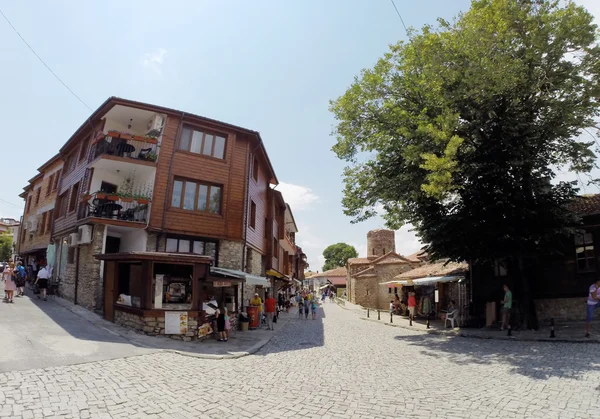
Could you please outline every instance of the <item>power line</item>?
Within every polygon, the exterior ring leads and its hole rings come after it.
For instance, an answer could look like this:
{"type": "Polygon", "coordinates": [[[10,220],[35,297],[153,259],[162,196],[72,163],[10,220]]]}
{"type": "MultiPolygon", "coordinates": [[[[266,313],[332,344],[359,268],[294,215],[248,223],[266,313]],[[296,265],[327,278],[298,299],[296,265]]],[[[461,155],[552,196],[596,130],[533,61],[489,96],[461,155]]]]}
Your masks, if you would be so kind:
{"type": "Polygon", "coordinates": [[[75,94],[73,90],[69,88],[66,84],[45,62],[36,52],[31,46],[23,37],[3,12],[0,8],[0,13],[9,25],[13,30],[30,50],[47,69],[71,94],[89,110],[92,112],[93,110],[76,94],[75,94]]]}
{"type": "Polygon", "coordinates": [[[408,36],[409,34],[408,30],[400,13],[396,5],[395,4],[394,0],[390,0],[394,8],[395,9],[398,16],[399,17],[402,24],[407,34],[408,36]]]}
{"type": "Polygon", "coordinates": [[[1,198],[0,197],[0,202],[2,202],[15,207],[21,208],[22,206],[23,205],[18,205],[7,201],[1,198]]]}

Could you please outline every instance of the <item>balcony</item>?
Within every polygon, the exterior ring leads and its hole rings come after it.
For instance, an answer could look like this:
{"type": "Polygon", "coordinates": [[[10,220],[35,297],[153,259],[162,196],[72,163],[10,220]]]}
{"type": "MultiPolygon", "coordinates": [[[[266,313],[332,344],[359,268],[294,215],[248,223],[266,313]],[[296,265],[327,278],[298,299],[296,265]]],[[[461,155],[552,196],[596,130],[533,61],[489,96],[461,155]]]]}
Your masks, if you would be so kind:
{"type": "Polygon", "coordinates": [[[295,254],[296,253],[296,249],[295,245],[293,241],[288,234],[285,234],[283,239],[280,239],[280,244],[282,248],[286,251],[291,254],[295,254]]]}
{"type": "Polygon", "coordinates": [[[150,204],[149,200],[141,198],[122,197],[118,195],[113,195],[102,192],[96,192],[96,193],[84,196],[80,205],[78,216],[79,219],[96,219],[96,221],[105,220],[112,220],[109,224],[126,225],[145,227],[148,220],[150,208],[150,204]]]}
{"type": "Polygon", "coordinates": [[[107,134],[98,136],[93,143],[90,151],[89,160],[91,162],[101,157],[106,157],[110,159],[124,160],[147,165],[155,166],[158,156],[158,139],[151,137],[140,136],[123,133],[116,131],[109,131],[107,134]]]}

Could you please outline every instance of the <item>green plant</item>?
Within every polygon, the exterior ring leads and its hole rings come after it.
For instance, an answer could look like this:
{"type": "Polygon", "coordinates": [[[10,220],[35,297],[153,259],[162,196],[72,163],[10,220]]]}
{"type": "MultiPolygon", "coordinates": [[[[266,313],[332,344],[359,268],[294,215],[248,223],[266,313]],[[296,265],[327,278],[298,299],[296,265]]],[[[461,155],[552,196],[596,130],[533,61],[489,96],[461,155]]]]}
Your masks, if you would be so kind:
{"type": "Polygon", "coordinates": [[[157,158],[158,157],[156,153],[148,153],[145,157],[145,159],[149,161],[156,162],[157,158]]]}

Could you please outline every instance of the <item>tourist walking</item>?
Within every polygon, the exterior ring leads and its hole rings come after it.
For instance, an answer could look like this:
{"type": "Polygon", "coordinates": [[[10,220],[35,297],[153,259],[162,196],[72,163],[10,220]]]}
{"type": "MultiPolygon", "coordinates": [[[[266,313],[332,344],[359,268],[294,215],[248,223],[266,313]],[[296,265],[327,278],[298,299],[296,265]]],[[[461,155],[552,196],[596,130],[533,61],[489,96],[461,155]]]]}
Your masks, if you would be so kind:
{"type": "Polygon", "coordinates": [[[274,324],[274,318],[276,310],[276,300],[268,294],[267,293],[266,298],[264,303],[265,307],[265,314],[267,322],[267,330],[274,330],[273,326],[274,324]]]}
{"type": "Polygon", "coordinates": [[[23,266],[21,261],[20,260],[17,264],[16,273],[16,284],[18,288],[18,290],[17,297],[21,297],[24,296],[24,289],[26,281],[26,272],[24,267],[23,266]]]}
{"type": "Polygon", "coordinates": [[[14,262],[10,261],[8,266],[3,270],[2,277],[4,282],[5,294],[5,301],[9,303],[13,303],[13,298],[14,292],[17,288],[14,279],[14,262]]]}
{"type": "Polygon", "coordinates": [[[311,302],[312,299],[310,294],[307,294],[304,299],[304,308],[305,320],[309,319],[308,318],[309,312],[310,312],[311,302]]]}
{"type": "Polygon", "coordinates": [[[298,293],[295,298],[296,304],[297,302],[299,318],[301,319],[303,314],[303,300],[302,296],[298,293]]]}
{"type": "Polygon", "coordinates": [[[314,320],[316,319],[316,315],[318,302],[316,298],[311,301],[311,307],[312,319],[314,320]]]}
{"type": "Polygon", "coordinates": [[[229,337],[229,332],[231,327],[230,324],[230,318],[229,316],[227,307],[224,307],[224,318],[225,322],[224,325],[225,331],[224,329],[225,337],[225,341],[227,341],[229,337]]]}
{"type": "Polygon", "coordinates": [[[228,340],[225,333],[225,325],[226,309],[221,305],[220,305],[215,314],[216,317],[217,329],[219,335],[219,339],[217,340],[223,342],[228,340]]]}
{"type": "Polygon", "coordinates": [[[503,304],[502,313],[502,317],[501,332],[506,328],[510,329],[510,315],[512,307],[512,293],[507,284],[504,284],[503,288],[505,293],[504,298],[501,303],[503,304]]]}
{"type": "Polygon", "coordinates": [[[600,278],[596,282],[589,287],[589,292],[587,302],[587,311],[586,332],[585,337],[588,338],[590,337],[591,322],[592,322],[594,315],[596,309],[600,308],[600,278]]]}
{"type": "Polygon", "coordinates": [[[416,302],[415,293],[413,292],[409,292],[408,301],[409,318],[412,322],[415,318],[416,306],[416,302]]]}
{"type": "MultiPolygon", "coordinates": [[[[41,267],[43,268],[38,271],[37,278],[34,284],[37,284],[44,301],[47,301],[47,289],[48,285],[49,273],[46,267],[41,267]]],[[[37,298],[40,299],[40,295],[38,293],[37,298]]]]}

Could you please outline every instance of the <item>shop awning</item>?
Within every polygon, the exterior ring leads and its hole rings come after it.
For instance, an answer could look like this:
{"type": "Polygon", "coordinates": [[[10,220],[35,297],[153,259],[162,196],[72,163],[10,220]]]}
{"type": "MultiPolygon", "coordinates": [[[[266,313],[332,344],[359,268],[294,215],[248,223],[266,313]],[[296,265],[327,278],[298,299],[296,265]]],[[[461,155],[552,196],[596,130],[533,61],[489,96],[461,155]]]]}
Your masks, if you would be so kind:
{"type": "Polygon", "coordinates": [[[379,283],[379,285],[394,286],[407,286],[413,285],[413,280],[409,279],[405,280],[398,280],[385,282],[379,283]]]}
{"type": "Polygon", "coordinates": [[[277,271],[272,269],[266,271],[266,275],[271,276],[273,276],[277,278],[284,279],[285,277],[284,275],[277,271]]]}
{"type": "Polygon", "coordinates": [[[245,280],[246,284],[251,285],[256,285],[265,287],[269,287],[270,283],[267,278],[254,275],[241,271],[237,270],[221,268],[217,267],[211,267],[211,272],[213,272],[224,276],[241,279],[245,280]]]}
{"type": "Polygon", "coordinates": [[[293,277],[293,281],[295,281],[298,285],[302,285],[302,282],[301,281],[294,278],[293,277]]]}
{"type": "Polygon", "coordinates": [[[441,283],[454,282],[464,279],[464,276],[437,276],[435,277],[427,277],[415,279],[413,281],[414,285],[432,285],[437,283],[441,283]]]}
{"type": "Polygon", "coordinates": [[[270,283],[267,278],[253,275],[249,274],[246,274],[246,283],[249,285],[253,285],[266,287],[270,287],[270,283]]]}

